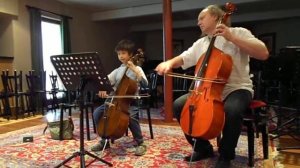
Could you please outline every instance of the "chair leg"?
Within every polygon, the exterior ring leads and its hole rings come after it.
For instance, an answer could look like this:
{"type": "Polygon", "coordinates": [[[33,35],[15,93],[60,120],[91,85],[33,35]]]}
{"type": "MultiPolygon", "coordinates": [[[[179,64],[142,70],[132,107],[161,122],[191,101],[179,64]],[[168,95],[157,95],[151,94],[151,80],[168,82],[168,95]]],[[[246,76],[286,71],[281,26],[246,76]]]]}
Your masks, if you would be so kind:
{"type": "Polygon", "coordinates": [[[32,102],[31,95],[25,95],[25,98],[26,110],[25,110],[28,114],[29,116],[31,112],[33,116],[35,116],[35,112],[31,109],[33,109],[31,103],[32,105],[32,102]]]}
{"type": "Polygon", "coordinates": [[[41,110],[41,114],[44,115],[45,114],[44,111],[44,107],[46,103],[42,94],[43,93],[36,93],[34,94],[38,97],[38,101],[35,103],[37,103],[36,106],[36,110],[35,110],[31,113],[33,113],[34,116],[35,114],[35,112],[39,112],[39,110],[41,110]]]}
{"type": "Polygon", "coordinates": [[[31,111],[34,116],[36,111],[35,110],[34,99],[35,101],[34,96],[34,95],[31,91],[29,94],[30,95],[27,95],[25,99],[27,108],[27,110],[26,110],[29,115],[31,111]]]}
{"type": "Polygon", "coordinates": [[[69,113],[69,117],[73,116],[72,115],[72,107],[70,105],[68,108],[69,113]]]}
{"type": "Polygon", "coordinates": [[[152,126],[151,116],[150,111],[150,107],[148,107],[147,110],[147,114],[149,126],[149,128],[151,139],[154,139],[153,131],[152,126]]]}
{"type": "MultiPolygon", "coordinates": [[[[38,95],[40,96],[38,96],[41,100],[40,99],[41,103],[41,114],[44,115],[44,104],[45,106],[43,98],[39,93],[38,95]]],[[[33,114],[34,116],[34,113],[33,114]]]]}
{"type": "Polygon", "coordinates": [[[248,165],[251,167],[255,166],[254,165],[254,130],[252,121],[245,121],[245,125],[247,126],[247,130],[248,144],[248,165]]]}
{"type": "Polygon", "coordinates": [[[258,123],[259,114],[257,113],[255,113],[255,121],[254,119],[255,129],[256,127],[255,132],[256,138],[259,138],[259,128],[258,130],[259,126],[259,121],[258,123]]]}
{"type": "Polygon", "coordinates": [[[269,147],[268,138],[268,131],[266,123],[265,125],[264,123],[261,127],[262,136],[263,150],[264,159],[268,159],[269,152],[268,151],[268,145],[269,147]]]}
{"type": "Polygon", "coordinates": [[[7,118],[7,120],[10,120],[11,115],[12,115],[10,106],[9,99],[10,98],[6,97],[5,96],[3,104],[4,108],[3,106],[4,110],[4,116],[8,117],[7,118]]]}
{"type": "Polygon", "coordinates": [[[268,133],[269,135],[268,128],[268,117],[267,110],[265,109],[263,110],[261,110],[259,114],[261,119],[260,128],[262,135],[263,151],[264,159],[268,159],[269,154],[268,149],[269,144],[268,133]]]}
{"type": "MultiPolygon", "coordinates": [[[[26,109],[25,111],[25,104],[24,100],[25,96],[24,98],[25,95],[21,95],[20,98],[21,99],[20,102],[21,100],[20,104],[20,108],[22,112],[22,114],[25,118],[26,109]]],[[[27,113],[27,116],[30,116],[30,113],[27,113]]]]}
{"type": "Polygon", "coordinates": [[[18,120],[19,116],[19,104],[18,100],[19,96],[17,95],[15,95],[15,110],[16,120],[18,120]]]}

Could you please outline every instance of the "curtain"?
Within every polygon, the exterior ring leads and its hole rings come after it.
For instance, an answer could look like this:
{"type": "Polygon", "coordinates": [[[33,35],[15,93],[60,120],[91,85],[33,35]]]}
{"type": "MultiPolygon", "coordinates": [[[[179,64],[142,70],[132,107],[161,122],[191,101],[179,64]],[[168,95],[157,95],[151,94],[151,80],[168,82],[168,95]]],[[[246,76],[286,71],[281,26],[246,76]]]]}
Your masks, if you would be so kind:
{"type": "Polygon", "coordinates": [[[62,16],[62,35],[63,45],[63,49],[65,54],[70,53],[71,53],[71,44],[70,37],[69,22],[70,17],[66,16],[62,16]]]}
{"type": "Polygon", "coordinates": [[[41,22],[41,13],[40,9],[35,8],[31,7],[28,7],[28,8],[30,15],[30,22],[31,40],[31,51],[32,69],[35,70],[44,70],[43,67],[43,60],[42,41],[41,22]]]}

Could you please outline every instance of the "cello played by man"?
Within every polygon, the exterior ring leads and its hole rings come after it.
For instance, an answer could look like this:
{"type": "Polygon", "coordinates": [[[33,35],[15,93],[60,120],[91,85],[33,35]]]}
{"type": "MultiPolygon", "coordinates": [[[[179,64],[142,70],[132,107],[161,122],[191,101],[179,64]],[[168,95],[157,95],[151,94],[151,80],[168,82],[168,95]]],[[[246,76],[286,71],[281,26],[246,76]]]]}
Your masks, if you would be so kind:
{"type": "MultiPolygon", "coordinates": [[[[190,67],[196,65],[199,59],[206,51],[212,37],[217,36],[214,46],[232,57],[233,63],[231,73],[222,93],[222,101],[224,102],[225,122],[219,148],[219,158],[215,166],[218,168],[223,168],[230,167],[230,163],[235,157],[235,150],[241,132],[241,128],[243,117],[248,108],[253,96],[253,87],[249,72],[249,63],[250,57],[260,60],[266,60],[269,55],[268,51],[264,43],[258,39],[247,29],[240,27],[229,27],[229,24],[223,24],[219,22],[225,12],[222,9],[216,5],[209,5],[199,13],[198,20],[198,24],[204,36],[193,43],[191,47],[179,55],[158,65],[155,70],[161,75],[167,73],[173,68],[177,68],[181,67],[185,69],[190,67]]],[[[185,134],[187,140],[193,147],[194,143],[193,138],[196,142],[192,155],[184,157],[184,160],[194,162],[210,157],[214,155],[212,146],[208,140],[193,137],[185,134]]],[[[188,97],[188,93],[175,100],[173,105],[174,115],[180,123],[180,118],[183,107],[188,97]]]]}

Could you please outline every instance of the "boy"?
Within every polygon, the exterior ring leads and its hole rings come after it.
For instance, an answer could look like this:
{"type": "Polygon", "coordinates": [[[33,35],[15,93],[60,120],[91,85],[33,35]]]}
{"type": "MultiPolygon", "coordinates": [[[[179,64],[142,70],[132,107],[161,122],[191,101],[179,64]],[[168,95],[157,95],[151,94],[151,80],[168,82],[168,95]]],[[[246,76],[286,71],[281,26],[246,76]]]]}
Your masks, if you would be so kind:
{"type": "MultiPolygon", "coordinates": [[[[108,76],[115,92],[118,87],[119,83],[123,77],[123,74],[135,81],[136,81],[143,87],[147,86],[148,82],[144,72],[140,66],[135,66],[130,59],[134,55],[134,51],[135,46],[133,42],[129,40],[121,40],[115,48],[118,58],[122,62],[121,66],[112,71],[108,76]],[[124,73],[127,68],[126,75],[124,73]]],[[[146,151],[146,147],[143,142],[144,142],[142,134],[140,125],[138,119],[138,110],[129,110],[130,115],[129,118],[129,128],[132,133],[133,137],[137,144],[136,150],[135,151],[135,155],[140,156],[144,155],[146,151]]],[[[98,125],[101,117],[104,113],[107,106],[104,104],[97,108],[96,108],[93,114],[96,126],[98,125]]],[[[100,151],[104,148],[110,148],[109,140],[105,146],[105,139],[103,136],[99,143],[95,145],[90,149],[93,151],[100,151]]],[[[108,96],[106,91],[99,91],[98,96],[104,98],[108,96]]],[[[113,96],[113,93],[109,94],[113,96]]]]}

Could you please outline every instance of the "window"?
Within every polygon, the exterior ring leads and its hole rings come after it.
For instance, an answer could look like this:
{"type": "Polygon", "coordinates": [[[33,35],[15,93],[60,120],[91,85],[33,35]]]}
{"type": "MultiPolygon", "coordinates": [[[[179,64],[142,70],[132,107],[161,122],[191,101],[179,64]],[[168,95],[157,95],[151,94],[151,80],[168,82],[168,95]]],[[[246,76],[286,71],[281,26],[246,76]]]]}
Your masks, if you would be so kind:
{"type": "MultiPolygon", "coordinates": [[[[51,90],[52,88],[50,79],[49,74],[57,75],[53,65],[52,64],[50,60],[50,56],[63,54],[62,36],[61,27],[61,21],[57,19],[45,17],[42,17],[42,29],[43,57],[43,63],[44,69],[46,72],[46,90],[51,90]]],[[[64,87],[60,79],[58,77],[58,83],[57,87],[60,89],[64,89],[64,87]]],[[[58,98],[62,97],[62,93],[60,91],[57,95],[58,98]]],[[[47,95],[47,99],[49,99],[51,95],[47,95]]]]}

